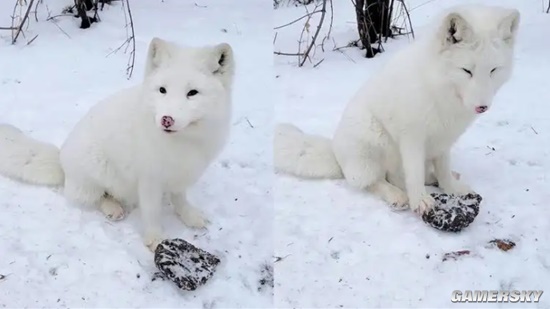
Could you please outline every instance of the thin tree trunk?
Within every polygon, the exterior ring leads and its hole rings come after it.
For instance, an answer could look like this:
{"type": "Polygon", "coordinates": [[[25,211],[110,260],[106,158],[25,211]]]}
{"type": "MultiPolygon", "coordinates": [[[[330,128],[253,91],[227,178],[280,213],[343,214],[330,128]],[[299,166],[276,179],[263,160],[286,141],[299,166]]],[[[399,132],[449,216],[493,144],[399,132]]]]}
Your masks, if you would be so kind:
{"type": "Polygon", "coordinates": [[[376,43],[381,43],[383,38],[391,36],[391,9],[390,0],[357,0],[355,5],[358,32],[363,48],[366,49],[366,57],[371,58],[381,51],[379,48],[374,48],[372,45],[376,43]]]}
{"type": "Polygon", "coordinates": [[[85,0],[75,0],[75,7],[77,11],[77,15],[81,18],[81,24],[80,28],[82,29],[86,29],[90,27],[91,23],[89,17],[87,16],[86,9],[86,5],[85,0]]]}

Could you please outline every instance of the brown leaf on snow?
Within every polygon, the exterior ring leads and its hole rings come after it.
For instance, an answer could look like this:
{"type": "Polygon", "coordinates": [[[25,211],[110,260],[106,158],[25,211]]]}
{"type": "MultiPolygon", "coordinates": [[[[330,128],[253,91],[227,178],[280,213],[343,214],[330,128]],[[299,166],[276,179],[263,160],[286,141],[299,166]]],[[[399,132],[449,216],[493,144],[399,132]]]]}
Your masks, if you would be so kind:
{"type": "Polygon", "coordinates": [[[489,242],[490,245],[495,245],[501,250],[506,252],[515,247],[516,245],[514,242],[508,239],[494,239],[490,241],[489,242]]]}
{"type": "Polygon", "coordinates": [[[470,255],[471,252],[468,250],[459,250],[461,251],[457,251],[446,253],[445,253],[442,259],[442,261],[446,261],[451,259],[456,260],[461,256],[466,255],[470,255]]]}

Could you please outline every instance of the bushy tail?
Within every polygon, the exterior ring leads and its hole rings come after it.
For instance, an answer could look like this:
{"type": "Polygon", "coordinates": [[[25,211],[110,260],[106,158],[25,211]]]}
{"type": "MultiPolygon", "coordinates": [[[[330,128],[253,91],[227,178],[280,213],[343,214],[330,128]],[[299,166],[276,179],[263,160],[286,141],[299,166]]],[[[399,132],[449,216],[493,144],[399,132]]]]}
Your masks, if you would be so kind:
{"type": "Polygon", "coordinates": [[[64,180],[64,173],[60,164],[59,155],[59,150],[56,146],[33,139],[27,136],[20,130],[10,125],[0,124],[0,174],[7,177],[20,181],[36,185],[55,186],[59,186],[63,184],[64,180]]]}
{"type": "Polygon", "coordinates": [[[343,178],[342,172],[333,152],[330,139],[318,136],[310,135],[304,133],[298,128],[290,124],[280,124],[275,128],[274,141],[274,170],[305,178],[330,178],[332,179],[343,178]]]}

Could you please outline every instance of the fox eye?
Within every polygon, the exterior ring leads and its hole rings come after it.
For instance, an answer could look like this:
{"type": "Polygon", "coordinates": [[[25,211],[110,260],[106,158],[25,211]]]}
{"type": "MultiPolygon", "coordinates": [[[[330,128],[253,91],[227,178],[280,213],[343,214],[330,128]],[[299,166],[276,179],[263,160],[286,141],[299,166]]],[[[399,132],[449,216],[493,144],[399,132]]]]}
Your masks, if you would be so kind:
{"type": "Polygon", "coordinates": [[[167,93],[165,92],[167,92],[165,87],[160,87],[159,90],[160,93],[165,94],[167,93]]]}
{"type": "Polygon", "coordinates": [[[463,71],[470,75],[471,78],[473,75],[471,71],[465,68],[462,68],[463,71]]]}
{"type": "Polygon", "coordinates": [[[188,97],[194,96],[199,93],[198,92],[198,91],[194,89],[192,90],[190,90],[187,94],[188,97]]]}
{"type": "Polygon", "coordinates": [[[490,72],[491,74],[495,72],[497,69],[498,68],[493,68],[490,72]]]}

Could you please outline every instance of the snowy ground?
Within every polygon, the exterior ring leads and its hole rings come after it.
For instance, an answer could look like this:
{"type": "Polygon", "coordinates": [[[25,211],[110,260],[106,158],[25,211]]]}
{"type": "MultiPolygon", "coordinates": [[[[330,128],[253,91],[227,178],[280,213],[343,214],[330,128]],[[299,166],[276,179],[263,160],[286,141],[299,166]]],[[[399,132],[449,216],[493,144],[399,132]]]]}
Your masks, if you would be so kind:
{"type": "MultiPolygon", "coordinates": [[[[546,289],[550,288],[550,246],[548,242],[550,210],[548,203],[550,196],[550,89],[547,82],[550,71],[550,15],[542,13],[542,6],[539,0],[445,1],[413,1],[409,4],[417,36],[424,34],[425,24],[443,8],[459,3],[471,2],[499,4],[521,9],[522,17],[514,76],[498,95],[493,109],[478,120],[453,149],[453,168],[484,197],[481,214],[468,229],[457,235],[439,232],[425,225],[410,212],[392,212],[379,200],[351,189],[342,181],[305,181],[282,175],[277,176],[275,188],[275,255],[282,258],[276,265],[275,303],[277,307],[419,307],[428,308],[461,307],[450,302],[452,290],[479,289],[546,289]],[[485,246],[492,238],[509,238],[518,244],[508,253],[485,246]],[[456,261],[441,261],[445,253],[458,250],[469,250],[473,253],[456,261]]],[[[373,59],[362,58],[362,52],[354,48],[332,51],[334,44],[331,39],[325,43],[325,54],[318,50],[313,63],[325,60],[315,68],[310,64],[298,69],[294,57],[275,57],[276,89],[280,95],[276,108],[276,122],[291,122],[311,133],[331,136],[347,102],[369,75],[374,74],[393,52],[408,44],[406,36],[385,44],[386,52],[373,59]]],[[[355,16],[350,1],[336,1],[332,36],[337,46],[343,46],[356,37],[355,16]]],[[[303,22],[280,30],[274,50],[289,53],[297,52],[297,42],[303,22]]],[[[284,7],[275,11],[275,25],[282,25],[304,14],[303,8],[284,7]]],[[[550,308],[550,296],[543,294],[539,308],[550,308]]],[[[512,307],[499,304],[471,304],[467,307],[512,307]]],[[[514,306],[535,307],[534,303],[514,306]]],[[[311,30],[317,25],[313,20],[311,30]]]]}
{"type": "MultiPolygon", "coordinates": [[[[121,52],[105,57],[126,39],[123,10],[118,2],[101,13],[102,22],[87,30],[78,29],[79,20],[69,17],[58,17],[56,23],[46,20],[48,13],[56,15],[73,0],[46,0],[39,7],[37,23],[32,15],[29,28],[15,46],[11,46],[11,34],[0,29],[0,121],[16,125],[34,137],[60,145],[71,128],[96,101],[123,87],[140,82],[147,45],[154,35],[188,45],[216,44],[224,40],[232,45],[236,54],[237,68],[234,98],[234,122],[231,140],[226,150],[191,191],[191,200],[207,214],[212,223],[206,232],[186,229],[167,208],[164,221],[166,237],[183,237],[204,249],[218,254],[223,259],[219,270],[207,285],[195,292],[181,293],[170,282],[150,281],[155,269],[150,252],[141,244],[139,215],[136,210],[123,222],[109,223],[98,211],[71,207],[59,196],[47,189],[30,187],[0,178],[0,275],[0,307],[226,307],[271,307],[273,291],[267,287],[258,292],[261,265],[272,263],[272,249],[271,144],[271,119],[273,112],[273,99],[263,94],[272,92],[272,28],[268,18],[273,14],[270,2],[250,0],[231,1],[227,0],[161,1],[131,0],[136,30],[136,67],[133,78],[128,82],[124,76],[128,54],[121,52]],[[30,45],[26,43],[38,34],[30,45]]],[[[10,26],[13,1],[1,0],[0,5],[0,27],[10,26]]]]}

